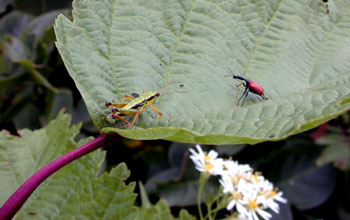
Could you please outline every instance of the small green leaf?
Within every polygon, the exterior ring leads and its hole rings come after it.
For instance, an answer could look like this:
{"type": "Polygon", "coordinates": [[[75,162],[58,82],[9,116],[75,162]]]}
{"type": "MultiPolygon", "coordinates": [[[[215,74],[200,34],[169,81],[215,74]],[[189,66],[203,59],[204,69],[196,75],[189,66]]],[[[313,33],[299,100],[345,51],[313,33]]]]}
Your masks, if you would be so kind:
{"type": "MultiPolygon", "coordinates": [[[[135,186],[134,182],[126,186],[124,182],[130,174],[125,164],[121,164],[112,170],[110,174],[105,173],[99,178],[96,177],[100,164],[105,154],[99,151],[87,155],[75,161],[58,171],[42,183],[20,210],[14,219],[69,219],[73,218],[82,219],[133,219],[138,209],[133,206],[136,196],[133,192],[135,186]]],[[[80,125],[70,126],[70,116],[61,112],[55,120],[51,121],[48,126],[42,129],[33,131],[25,130],[19,131],[21,137],[13,136],[5,131],[0,132],[0,186],[2,190],[0,192],[0,205],[2,205],[11,194],[30,176],[36,171],[53,160],[85,143],[91,139],[86,139],[77,143],[73,140],[80,130],[80,125]]]]}
{"type": "MultiPolygon", "coordinates": [[[[135,219],[133,220],[170,220],[175,219],[174,217],[173,217],[167,204],[165,200],[160,200],[158,203],[152,206],[143,206],[139,211],[135,219]]],[[[183,220],[191,220],[196,219],[190,215],[186,210],[181,210],[179,216],[180,217],[176,219],[183,220]]]]}
{"type": "Polygon", "coordinates": [[[279,140],[314,127],[341,114],[350,109],[350,103],[342,101],[350,96],[350,5],[347,0],[334,0],[329,6],[329,15],[320,6],[320,1],[300,0],[272,0],[243,2],[236,0],[219,1],[189,0],[180,1],[77,0],[73,1],[73,22],[61,15],[56,21],[55,28],[57,40],[57,47],[71,76],[75,82],[84,100],[95,125],[104,132],[116,132],[125,137],[136,139],[164,139],[174,141],[198,143],[219,144],[257,143],[269,140],[279,140]],[[127,129],[117,129],[122,123],[114,125],[108,124],[105,119],[110,110],[104,106],[105,101],[118,100],[125,94],[140,93],[151,90],[157,90],[163,92],[154,105],[164,114],[160,120],[156,120],[156,115],[150,108],[139,117],[135,126],[127,129]],[[257,82],[263,87],[269,100],[264,101],[251,93],[242,107],[235,105],[245,88],[235,86],[241,82],[224,76],[230,74],[228,67],[235,73],[257,82]],[[173,93],[169,91],[184,91],[187,93],[173,93]]]}
{"type": "Polygon", "coordinates": [[[187,211],[188,210],[182,209],[179,214],[179,217],[176,219],[183,220],[193,220],[197,219],[195,217],[190,215],[187,211]]]}
{"type": "Polygon", "coordinates": [[[139,181],[139,186],[140,194],[142,205],[142,206],[149,207],[151,204],[148,197],[147,193],[141,181],[139,181]]]}
{"type": "Polygon", "coordinates": [[[31,62],[33,61],[27,60],[17,60],[16,62],[25,68],[31,75],[35,81],[46,88],[54,93],[58,93],[60,91],[53,86],[51,84],[40,72],[36,70],[36,67],[34,63],[31,62]]]}
{"type": "Polygon", "coordinates": [[[347,142],[346,141],[346,137],[340,134],[327,134],[316,140],[316,143],[327,146],[316,161],[317,166],[321,166],[325,165],[329,163],[333,163],[334,165],[340,169],[345,170],[350,170],[350,148],[347,142]]]}
{"type": "Polygon", "coordinates": [[[137,217],[136,216],[135,220],[154,220],[158,219],[160,220],[165,219],[169,219],[169,220],[173,219],[173,217],[168,206],[164,200],[160,200],[156,205],[151,206],[147,207],[148,206],[143,206],[139,211],[137,217]]]}

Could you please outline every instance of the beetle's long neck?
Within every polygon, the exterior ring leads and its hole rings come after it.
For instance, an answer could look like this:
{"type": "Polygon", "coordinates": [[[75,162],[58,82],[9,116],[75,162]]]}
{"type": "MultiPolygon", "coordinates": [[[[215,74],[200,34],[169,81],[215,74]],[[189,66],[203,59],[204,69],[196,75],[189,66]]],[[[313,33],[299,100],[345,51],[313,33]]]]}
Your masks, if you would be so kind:
{"type": "Polygon", "coordinates": [[[239,75],[233,75],[233,78],[242,80],[248,82],[246,83],[250,83],[250,80],[246,79],[243,77],[239,75]]]}

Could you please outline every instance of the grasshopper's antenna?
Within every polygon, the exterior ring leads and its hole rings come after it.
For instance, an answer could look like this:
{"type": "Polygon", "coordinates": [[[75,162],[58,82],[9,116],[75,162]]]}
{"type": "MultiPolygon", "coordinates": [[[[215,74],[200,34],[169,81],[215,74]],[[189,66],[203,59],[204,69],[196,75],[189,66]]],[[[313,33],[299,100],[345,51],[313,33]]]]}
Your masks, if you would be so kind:
{"type": "Polygon", "coordinates": [[[165,93],[187,93],[189,91],[168,91],[165,93]]]}
{"type": "Polygon", "coordinates": [[[174,84],[172,82],[168,82],[161,91],[160,93],[162,94],[166,92],[164,91],[172,84],[174,84]]]}

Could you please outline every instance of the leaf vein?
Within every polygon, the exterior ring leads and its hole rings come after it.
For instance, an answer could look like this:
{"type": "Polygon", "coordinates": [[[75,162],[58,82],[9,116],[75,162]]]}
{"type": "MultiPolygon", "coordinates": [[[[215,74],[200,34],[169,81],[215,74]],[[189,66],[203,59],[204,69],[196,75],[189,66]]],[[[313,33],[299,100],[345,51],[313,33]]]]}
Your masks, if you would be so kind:
{"type": "Polygon", "coordinates": [[[324,47],[325,43],[329,38],[329,37],[339,23],[344,17],[344,14],[342,14],[340,18],[334,23],[329,32],[328,31],[324,38],[320,43],[316,50],[316,52],[314,53],[312,65],[311,69],[308,75],[309,75],[309,79],[308,82],[310,88],[312,85],[311,81],[314,74],[314,70],[321,51],[323,50],[323,45],[324,47]]]}
{"type": "Polygon", "coordinates": [[[278,5],[276,9],[272,15],[270,19],[266,25],[264,25],[264,29],[258,38],[255,45],[253,50],[250,55],[250,57],[248,61],[248,63],[244,71],[244,74],[242,75],[246,75],[248,69],[260,44],[262,38],[266,31],[269,27],[272,21],[276,15],[279,10],[281,3],[282,5],[283,0],[281,0],[278,4],[278,5]]]}
{"type": "Polygon", "coordinates": [[[193,9],[195,0],[192,0],[191,8],[190,9],[187,14],[182,26],[182,27],[178,36],[176,36],[176,40],[170,55],[170,60],[168,66],[167,64],[167,69],[165,77],[165,82],[163,87],[161,91],[164,91],[165,87],[166,89],[168,79],[170,74],[170,70],[176,53],[177,47],[184,31],[188,21],[191,13],[193,9]]]}

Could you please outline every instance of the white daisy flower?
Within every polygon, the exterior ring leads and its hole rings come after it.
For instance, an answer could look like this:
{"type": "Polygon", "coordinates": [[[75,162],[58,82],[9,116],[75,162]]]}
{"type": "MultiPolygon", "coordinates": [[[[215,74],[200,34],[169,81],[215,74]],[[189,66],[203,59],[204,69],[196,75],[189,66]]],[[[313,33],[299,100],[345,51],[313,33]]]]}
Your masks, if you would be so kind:
{"type": "Polygon", "coordinates": [[[223,167],[223,161],[221,158],[217,158],[218,154],[218,153],[213,150],[209,151],[209,153],[203,152],[199,144],[196,145],[196,146],[198,153],[192,149],[189,149],[192,155],[190,157],[194,163],[197,170],[201,172],[207,172],[212,175],[217,175],[221,173],[222,173],[223,167]]]}
{"type": "Polygon", "coordinates": [[[223,187],[223,193],[230,193],[231,195],[231,199],[232,199],[228,204],[226,208],[228,209],[226,210],[232,210],[235,206],[237,210],[240,210],[245,209],[242,202],[243,202],[244,190],[245,183],[244,180],[240,180],[238,184],[236,186],[229,175],[225,175],[224,177],[223,175],[219,181],[220,183],[223,187]]]}
{"type": "Polygon", "coordinates": [[[223,162],[223,171],[222,175],[228,175],[232,177],[234,176],[241,175],[248,173],[249,173],[253,170],[252,169],[249,165],[239,165],[237,161],[227,160],[223,162]]]}
{"type": "Polygon", "coordinates": [[[271,218],[272,216],[271,214],[264,210],[262,204],[265,202],[263,197],[258,197],[258,190],[253,188],[251,190],[246,192],[245,197],[245,201],[244,201],[247,212],[242,212],[241,214],[245,215],[249,220],[259,220],[258,213],[263,219],[267,220],[271,218]]]}
{"type": "Polygon", "coordinates": [[[258,185],[262,184],[265,180],[264,176],[262,176],[260,172],[255,172],[251,174],[249,179],[253,184],[258,185]]]}
{"type": "Polygon", "coordinates": [[[279,205],[277,202],[287,203],[286,199],[282,197],[283,193],[274,188],[273,184],[264,178],[260,172],[253,172],[253,169],[248,165],[242,165],[237,162],[238,161],[226,160],[225,161],[218,157],[218,153],[212,150],[208,153],[202,151],[201,147],[197,143],[196,147],[197,151],[190,149],[191,155],[190,157],[193,161],[197,170],[208,173],[212,175],[222,175],[219,181],[223,188],[223,194],[229,194],[230,200],[226,207],[227,210],[236,210],[238,215],[232,216],[235,218],[253,220],[260,220],[260,218],[267,220],[273,216],[265,210],[270,209],[279,214],[279,205]]]}
{"type": "Polygon", "coordinates": [[[286,203],[287,201],[286,199],[282,197],[283,192],[279,192],[275,189],[272,190],[264,192],[264,195],[263,195],[265,199],[264,200],[263,205],[265,208],[269,208],[275,212],[275,213],[279,213],[279,205],[277,202],[277,201],[282,203],[286,203]]]}

